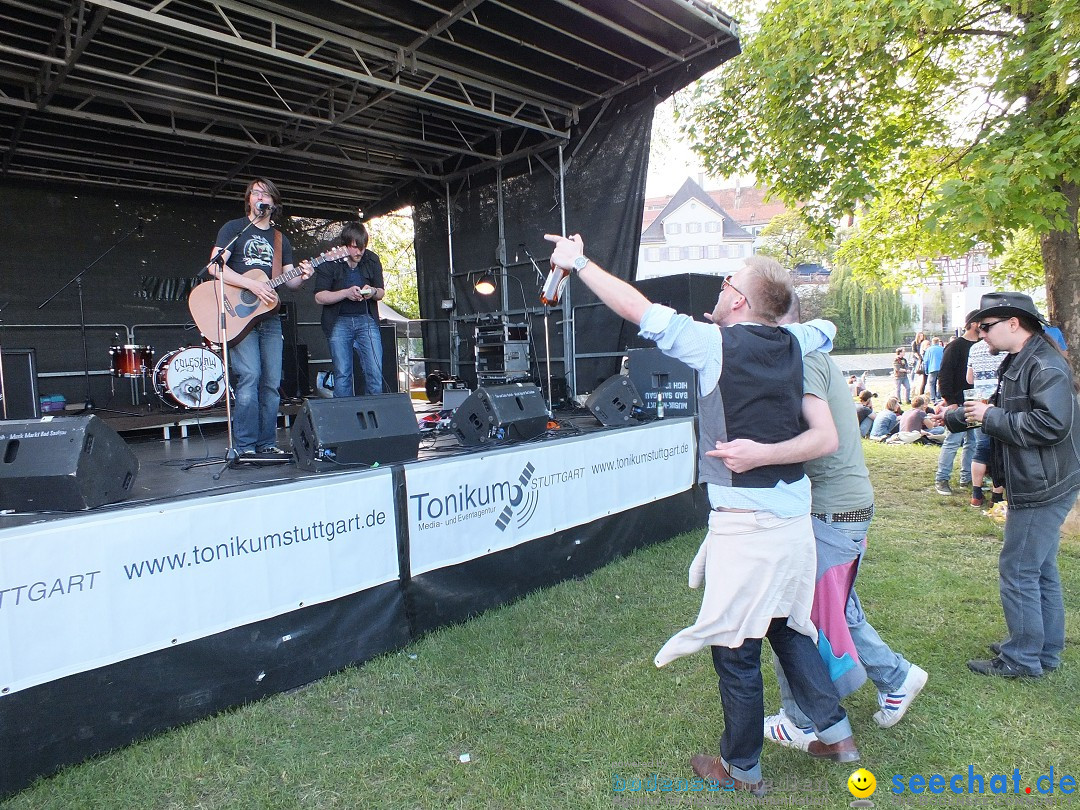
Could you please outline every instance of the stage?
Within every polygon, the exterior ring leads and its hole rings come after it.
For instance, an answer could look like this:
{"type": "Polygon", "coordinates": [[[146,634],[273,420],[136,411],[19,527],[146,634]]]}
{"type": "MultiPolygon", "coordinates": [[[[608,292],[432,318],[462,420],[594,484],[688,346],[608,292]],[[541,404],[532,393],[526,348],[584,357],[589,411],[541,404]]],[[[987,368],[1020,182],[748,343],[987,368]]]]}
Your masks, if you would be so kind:
{"type": "MultiPolygon", "coordinates": [[[[129,499],[89,511],[0,515],[0,743],[9,754],[0,779],[0,796],[15,792],[40,775],[151,734],[260,697],[284,691],[407,644],[425,633],[571,577],[582,576],[631,551],[704,524],[706,507],[695,486],[694,419],[685,417],[607,429],[585,411],[555,414],[560,426],[526,442],[467,450],[448,432],[425,435],[416,461],[309,472],[292,463],[262,466],[209,463],[223,458],[228,439],[221,421],[195,425],[186,438],[162,439],[158,425],[125,426],[124,439],[141,465],[129,499]]],[[[278,445],[289,446],[284,427],[278,445]]]]}

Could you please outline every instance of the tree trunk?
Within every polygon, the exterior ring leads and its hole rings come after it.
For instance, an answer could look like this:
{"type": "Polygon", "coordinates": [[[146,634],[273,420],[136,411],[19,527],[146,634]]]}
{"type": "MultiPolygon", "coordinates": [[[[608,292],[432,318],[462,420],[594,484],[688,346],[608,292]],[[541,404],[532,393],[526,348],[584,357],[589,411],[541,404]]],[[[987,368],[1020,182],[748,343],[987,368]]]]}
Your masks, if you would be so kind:
{"type": "Polygon", "coordinates": [[[1061,189],[1067,200],[1067,212],[1072,227],[1066,230],[1047,232],[1041,236],[1040,244],[1045,273],[1048,309],[1047,316],[1051,323],[1062,329],[1069,349],[1069,359],[1075,376],[1080,372],[1080,232],[1078,228],[1078,210],[1080,206],[1080,185],[1065,182],[1061,189]]]}

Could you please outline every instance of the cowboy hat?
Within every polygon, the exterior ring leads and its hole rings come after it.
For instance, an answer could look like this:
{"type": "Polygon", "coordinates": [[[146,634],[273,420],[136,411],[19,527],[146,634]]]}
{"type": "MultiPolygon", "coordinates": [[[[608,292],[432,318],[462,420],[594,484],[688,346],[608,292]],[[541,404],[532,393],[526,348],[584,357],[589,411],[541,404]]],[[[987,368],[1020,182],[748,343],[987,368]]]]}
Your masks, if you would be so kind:
{"type": "Polygon", "coordinates": [[[1025,294],[1014,292],[995,292],[985,294],[981,297],[979,310],[972,316],[976,320],[981,321],[988,317],[1023,317],[1027,320],[1035,323],[1041,329],[1043,325],[1049,325],[1048,321],[1040,314],[1031,297],[1025,294]]]}

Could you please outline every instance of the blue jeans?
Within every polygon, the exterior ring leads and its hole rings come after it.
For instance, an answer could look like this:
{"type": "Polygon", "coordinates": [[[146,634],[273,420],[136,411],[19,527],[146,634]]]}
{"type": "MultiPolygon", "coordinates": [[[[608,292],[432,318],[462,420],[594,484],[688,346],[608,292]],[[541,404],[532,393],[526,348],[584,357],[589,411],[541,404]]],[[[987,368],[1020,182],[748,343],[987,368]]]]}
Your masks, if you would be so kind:
{"type": "Polygon", "coordinates": [[[240,453],[274,447],[276,443],[276,431],[280,400],[279,387],[281,383],[283,338],[280,319],[275,315],[260,321],[246,337],[229,350],[231,370],[236,379],[233,412],[233,437],[236,450],[240,453]]]}
{"type": "Polygon", "coordinates": [[[939,371],[934,371],[926,373],[927,387],[927,392],[931,398],[931,400],[936,402],[939,398],[938,385],[938,381],[940,373],[939,371]]]}
{"type": "Polygon", "coordinates": [[[370,395],[383,393],[382,364],[382,343],[377,321],[371,315],[347,315],[336,318],[329,340],[334,378],[334,397],[354,396],[353,367],[353,350],[359,355],[364,384],[364,393],[370,395]]]}
{"type": "Polygon", "coordinates": [[[971,478],[971,464],[977,440],[976,429],[972,428],[964,431],[953,433],[948,433],[941,447],[935,479],[937,481],[950,481],[957,451],[963,443],[962,465],[960,472],[960,485],[970,484],[971,478]]]}
{"type": "Polygon", "coordinates": [[[1007,514],[1003,546],[999,557],[1000,595],[1009,636],[1001,645],[1001,658],[1032,675],[1041,674],[1044,667],[1059,667],[1065,640],[1065,611],[1057,561],[1061,526],[1077,498],[1076,492],[1048,504],[1022,508],[1010,507],[1007,514]]]}
{"type": "MultiPolygon", "coordinates": [[[[761,639],[746,639],[739,648],[711,647],[714,667],[718,676],[725,725],[720,745],[721,756],[729,774],[736,779],[753,784],[761,780],[760,756],[763,745],[762,725],[764,717],[763,687],[760,666],[761,639]]],[[[772,619],[766,635],[788,678],[799,704],[806,707],[820,741],[831,744],[852,736],[851,727],[814,642],[810,638],[788,627],[786,617],[772,619]]]]}
{"type": "Polygon", "coordinates": [[[860,433],[863,438],[867,438],[870,434],[874,421],[873,414],[863,419],[860,425],[860,433]]]}
{"type": "MultiPolygon", "coordinates": [[[[893,651],[880,637],[876,630],[867,620],[853,585],[845,609],[846,619],[861,664],[880,693],[890,693],[900,688],[907,676],[911,665],[903,656],[893,651]]],[[[866,540],[870,521],[846,522],[832,522],[828,515],[825,524],[816,518],[812,519],[815,535],[829,531],[838,532],[860,546],[860,562],[866,550],[866,540]]],[[[800,708],[781,669],[777,668],[782,708],[795,725],[801,728],[809,728],[813,724],[800,708]]]]}
{"type": "Polygon", "coordinates": [[[905,375],[896,378],[896,398],[902,402],[911,403],[911,393],[909,377],[905,375]],[[904,392],[904,396],[901,398],[901,388],[904,392]]]}

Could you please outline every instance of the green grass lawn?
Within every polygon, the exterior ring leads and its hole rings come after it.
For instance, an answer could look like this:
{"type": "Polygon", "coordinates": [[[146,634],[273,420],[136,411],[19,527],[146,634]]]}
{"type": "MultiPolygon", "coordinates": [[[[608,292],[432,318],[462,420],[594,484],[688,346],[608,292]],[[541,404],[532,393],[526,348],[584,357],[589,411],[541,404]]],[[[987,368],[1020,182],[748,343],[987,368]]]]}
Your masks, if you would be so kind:
{"type": "MultiPolygon", "coordinates": [[[[767,743],[762,760],[766,778],[779,783],[769,800],[680,794],[615,794],[613,775],[692,777],[687,760],[697,751],[717,752],[722,716],[710,659],[706,651],[656,670],[651,659],[668,637],[694,620],[701,594],[686,587],[686,569],[702,536],[696,532],[645,550],[587,577],[553,588],[288,695],[281,695],[141,742],[41,781],[2,805],[4,809],[43,808],[561,808],[745,806],[848,807],[847,778],[855,766],[823,763],[767,743]]],[[[875,807],[947,807],[946,798],[923,795],[902,800],[889,792],[893,774],[967,774],[969,765],[986,777],[1020,770],[1022,790],[1051,769],[1080,778],[1078,608],[1080,541],[1065,539],[1060,558],[1068,615],[1069,646],[1062,669],[1042,680],[1017,682],[979,677],[966,671],[966,659],[987,656],[986,645],[1005,635],[995,575],[1002,530],[961,497],[943,498],[932,491],[937,447],[866,444],[877,495],[877,513],[858,589],[869,618],[887,642],[931,674],[925,691],[899,726],[881,731],[870,718],[877,707],[871,683],[846,700],[865,767],[878,779],[875,807]]],[[[1072,796],[984,796],[964,806],[1080,807],[1080,788],[1072,796]]],[[[777,706],[775,680],[766,667],[766,709],[777,706]]]]}

